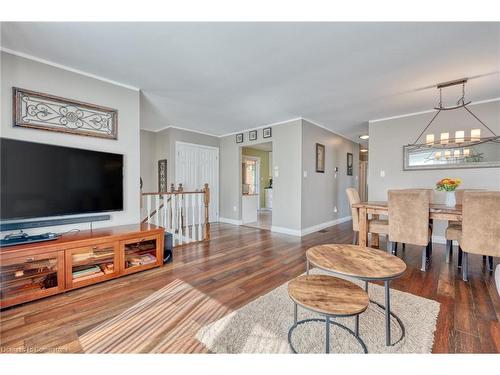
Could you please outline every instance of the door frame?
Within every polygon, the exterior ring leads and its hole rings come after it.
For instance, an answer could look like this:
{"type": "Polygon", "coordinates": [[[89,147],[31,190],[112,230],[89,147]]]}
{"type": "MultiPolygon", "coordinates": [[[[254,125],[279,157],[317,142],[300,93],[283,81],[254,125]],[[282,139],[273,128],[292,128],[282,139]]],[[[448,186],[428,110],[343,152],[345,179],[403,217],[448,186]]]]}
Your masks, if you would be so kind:
{"type": "MultiPolygon", "coordinates": [[[[251,160],[256,161],[256,175],[257,189],[256,189],[258,197],[258,209],[261,209],[261,195],[260,191],[261,185],[262,184],[260,180],[261,176],[260,170],[261,164],[261,157],[255,156],[242,155],[242,163],[246,160],[251,160]]],[[[241,200],[243,195],[242,190],[242,186],[240,189],[240,198],[241,200]]]]}
{"type": "Polygon", "coordinates": [[[220,211],[219,187],[220,181],[219,168],[220,170],[219,147],[205,145],[180,141],[176,141],[175,143],[174,166],[175,164],[175,186],[178,186],[178,169],[179,167],[177,161],[179,147],[177,146],[181,145],[194,146],[192,147],[214,150],[216,151],[216,178],[217,184],[215,193],[213,186],[209,186],[210,192],[211,197],[216,196],[217,198],[217,208],[216,215],[214,215],[214,222],[219,221],[220,211]]]}

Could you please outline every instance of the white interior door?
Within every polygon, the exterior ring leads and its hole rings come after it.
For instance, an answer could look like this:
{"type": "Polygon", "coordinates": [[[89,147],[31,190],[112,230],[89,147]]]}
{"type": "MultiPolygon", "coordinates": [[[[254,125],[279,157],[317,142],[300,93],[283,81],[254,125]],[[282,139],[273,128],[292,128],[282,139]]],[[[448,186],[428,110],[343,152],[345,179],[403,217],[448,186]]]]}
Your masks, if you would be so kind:
{"type": "Polygon", "coordinates": [[[205,146],[180,142],[176,142],[175,178],[177,187],[179,183],[182,183],[185,191],[192,191],[202,189],[205,183],[209,183],[210,192],[209,221],[214,222],[218,221],[219,212],[218,198],[219,186],[219,166],[218,157],[219,149],[214,147],[205,146]]]}

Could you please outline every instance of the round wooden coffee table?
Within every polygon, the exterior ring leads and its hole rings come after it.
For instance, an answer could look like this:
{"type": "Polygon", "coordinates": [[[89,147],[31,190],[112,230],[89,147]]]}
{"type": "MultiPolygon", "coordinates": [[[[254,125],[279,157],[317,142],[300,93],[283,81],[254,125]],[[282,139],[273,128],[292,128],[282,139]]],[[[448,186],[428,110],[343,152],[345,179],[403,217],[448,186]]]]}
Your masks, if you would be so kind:
{"type": "Polygon", "coordinates": [[[393,344],[394,345],[403,339],[405,334],[405,329],[403,324],[399,317],[390,311],[390,281],[401,276],[406,271],[406,264],[399,258],[393,255],[371,248],[347,244],[326,244],[313,247],[307,250],[306,254],[307,258],[307,274],[309,274],[309,268],[311,264],[323,270],[337,274],[356,278],[365,281],[365,291],[368,292],[368,281],[383,281],[385,288],[385,306],[372,300],[369,301],[385,310],[386,332],[386,346],[391,345],[390,316],[392,315],[401,327],[402,333],[401,337],[393,344]]]}
{"type": "Polygon", "coordinates": [[[368,294],[361,288],[355,284],[346,280],[326,275],[304,275],[296,278],[289,282],[288,287],[288,291],[289,297],[294,301],[294,323],[288,333],[288,339],[290,347],[294,353],[297,353],[292,343],[292,333],[297,326],[305,323],[314,321],[325,322],[325,352],[329,354],[330,348],[330,324],[338,326],[342,328],[354,336],[362,347],[364,352],[367,353],[367,348],[363,341],[359,336],[359,329],[355,332],[343,325],[332,320],[332,318],[339,317],[348,317],[355,316],[358,321],[359,315],[367,309],[369,302],[368,294]],[[306,309],[324,316],[325,319],[314,318],[297,321],[297,306],[299,305],[306,309]]]}

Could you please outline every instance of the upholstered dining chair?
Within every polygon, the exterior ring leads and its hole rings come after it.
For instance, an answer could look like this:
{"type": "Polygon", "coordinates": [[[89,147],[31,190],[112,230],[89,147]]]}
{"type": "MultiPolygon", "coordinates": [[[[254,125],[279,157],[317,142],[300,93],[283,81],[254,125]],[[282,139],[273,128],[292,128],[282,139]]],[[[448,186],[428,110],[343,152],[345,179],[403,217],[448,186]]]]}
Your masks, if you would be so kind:
{"type": "MultiPolygon", "coordinates": [[[[352,218],[352,225],[354,233],[353,240],[352,244],[357,244],[359,241],[359,212],[358,208],[353,208],[352,205],[361,202],[361,200],[358,191],[354,188],[347,188],[346,191],[351,208],[352,218]]],[[[368,220],[368,232],[387,235],[388,233],[388,220],[372,219],[368,220]]]]}
{"type": "MultiPolygon", "coordinates": [[[[416,189],[406,189],[409,190],[421,190],[426,192],[429,196],[429,203],[434,203],[434,191],[433,189],[423,188],[422,189],[418,188],[416,189]]],[[[398,243],[397,242],[393,244],[393,253],[396,254],[397,254],[398,247],[398,243]]],[[[431,218],[429,221],[429,225],[432,232],[433,223],[431,218]]],[[[402,243],[402,249],[404,252],[405,248],[405,243],[402,243]]],[[[432,246],[430,249],[432,250],[432,246]]]]}
{"type": "Polygon", "coordinates": [[[495,281],[498,295],[500,296],[500,264],[498,265],[497,266],[495,272],[495,281]]]}
{"type": "MultiPolygon", "coordinates": [[[[490,257],[500,257],[500,192],[477,192],[467,191],[463,193],[462,212],[462,231],[460,240],[460,244],[463,251],[462,268],[463,280],[468,282],[468,254],[477,254],[490,257]]],[[[492,258],[488,258],[492,260],[489,265],[490,270],[493,270],[492,258]]]]}
{"type": "Polygon", "coordinates": [[[427,190],[417,189],[409,189],[405,190],[389,190],[388,195],[388,212],[389,226],[388,243],[387,251],[394,254],[394,244],[398,242],[420,246],[422,247],[422,261],[421,270],[426,271],[428,258],[431,252],[431,236],[432,232],[429,226],[429,211],[430,195],[427,190]]]}
{"type": "MultiPolygon", "coordinates": [[[[458,266],[460,269],[462,262],[462,250],[460,246],[460,238],[462,231],[462,226],[461,222],[453,221],[449,222],[445,232],[446,245],[445,256],[446,263],[449,263],[453,253],[453,241],[458,242],[458,266]]],[[[462,205],[464,192],[468,191],[472,192],[485,191],[485,189],[458,189],[455,191],[456,205],[462,205]]],[[[492,261],[491,256],[488,260],[490,264],[492,261]]]]}

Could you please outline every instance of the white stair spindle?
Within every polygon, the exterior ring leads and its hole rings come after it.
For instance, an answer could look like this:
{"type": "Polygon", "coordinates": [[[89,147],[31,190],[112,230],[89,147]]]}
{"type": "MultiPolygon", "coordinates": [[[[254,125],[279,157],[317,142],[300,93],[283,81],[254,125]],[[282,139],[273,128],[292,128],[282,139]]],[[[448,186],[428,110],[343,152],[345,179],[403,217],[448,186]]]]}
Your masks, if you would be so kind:
{"type": "Polygon", "coordinates": [[[168,212],[168,224],[169,232],[173,235],[173,195],[169,195],[168,212]]]}
{"type": "Polygon", "coordinates": [[[182,212],[183,198],[183,194],[181,193],[178,198],[178,220],[179,236],[180,244],[182,244],[184,243],[183,236],[182,224],[183,218],[182,212]]]}
{"type": "Polygon", "coordinates": [[[155,217],[155,225],[159,226],[160,224],[160,214],[159,210],[160,204],[160,195],[155,195],[155,204],[156,202],[155,211],[156,209],[155,217]]]}
{"type": "Polygon", "coordinates": [[[197,194],[198,212],[199,213],[198,218],[198,241],[201,241],[203,238],[203,228],[202,224],[203,220],[203,216],[204,218],[202,210],[203,206],[203,194],[201,193],[199,194],[197,194]]]}
{"type": "Polygon", "coordinates": [[[168,196],[165,194],[163,194],[163,226],[165,229],[166,232],[168,229],[168,196]]]}
{"type": "Polygon", "coordinates": [[[172,205],[171,203],[172,211],[172,227],[173,243],[174,245],[178,243],[178,234],[176,230],[177,215],[176,200],[176,195],[175,193],[171,195],[172,199],[172,205]]]}
{"type": "Polygon", "coordinates": [[[191,194],[190,200],[190,204],[192,212],[192,224],[191,237],[192,241],[196,241],[197,239],[196,234],[195,215],[195,194],[191,194]]]}
{"type": "Polygon", "coordinates": [[[146,198],[146,214],[147,214],[146,218],[148,223],[150,223],[151,205],[151,195],[147,195],[146,198]]]}
{"type": "Polygon", "coordinates": [[[185,232],[186,242],[191,242],[189,226],[189,194],[185,194],[184,197],[184,208],[185,228],[185,232]]]}

